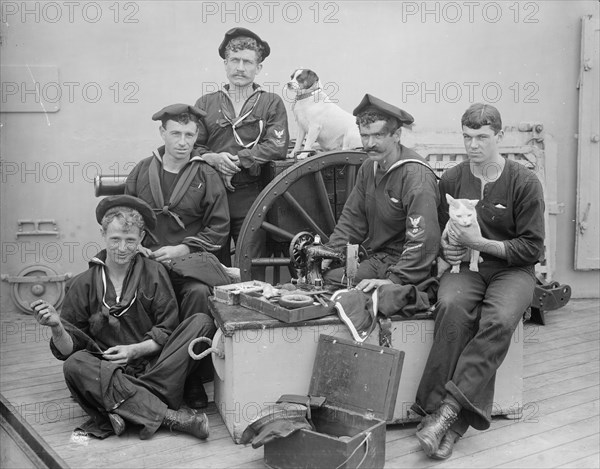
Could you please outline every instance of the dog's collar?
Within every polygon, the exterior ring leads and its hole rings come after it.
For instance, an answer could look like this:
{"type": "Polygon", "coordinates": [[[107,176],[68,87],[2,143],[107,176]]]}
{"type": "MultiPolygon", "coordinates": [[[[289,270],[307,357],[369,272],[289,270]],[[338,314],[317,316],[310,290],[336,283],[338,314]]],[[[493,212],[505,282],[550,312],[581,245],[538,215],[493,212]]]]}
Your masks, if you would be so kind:
{"type": "Polygon", "coordinates": [[[321,91],[321,88],[316,88],[318,89],[313,90],[308,93],[304,94],[300,94],[296,96],[296,101],[299,101],[307,98],[314,95],[315,94],[320,91],[321,91]]]}

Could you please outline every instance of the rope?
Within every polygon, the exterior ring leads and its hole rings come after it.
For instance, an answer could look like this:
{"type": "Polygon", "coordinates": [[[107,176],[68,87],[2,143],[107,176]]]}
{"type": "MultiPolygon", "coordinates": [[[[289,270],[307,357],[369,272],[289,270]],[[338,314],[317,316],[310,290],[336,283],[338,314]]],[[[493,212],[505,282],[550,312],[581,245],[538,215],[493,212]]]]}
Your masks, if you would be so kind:
{"type": "Polygon", "coordinates": [[[188,346],[188,355],[195,360],[200,360],[212,353],[216,355],[220,358],[224,358],[225,356],[224,352],[218,348],[212,347],[212,340],[207,337],[198,337],[190,342],[188,346]],[[193,350],[194,345],[201,342],[207,342],[210,347],[205,350],[199,354],[195,354],[193,350]]]}
{"type": "Polygon", "coordinates": [[[369,440],[371,436],[371,432],[367,432],[364,439],[344,461],[334,469],[338,469],[344,466],[354,455],[363,444],[365,444],[365,452],[360,462],[356,466],[357,469],[362,465],[366,458],[368,454],[369,448],[369,440]]]}

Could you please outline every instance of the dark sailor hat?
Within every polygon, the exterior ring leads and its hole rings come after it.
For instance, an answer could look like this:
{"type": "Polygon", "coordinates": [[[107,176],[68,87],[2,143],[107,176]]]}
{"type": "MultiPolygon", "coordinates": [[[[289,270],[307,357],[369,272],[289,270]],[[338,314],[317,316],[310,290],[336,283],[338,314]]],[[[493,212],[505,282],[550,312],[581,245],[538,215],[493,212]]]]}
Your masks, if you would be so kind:
{"type": "Polygon", "coordinates": [[[223,40],[218,48],[219,54],[221,58],[225,59],[225,51],[228,44],[231,39],[242,36],[252,38],[256,40],[258,44],[262,46],[264,51],[262,56],[262,60],[266,59],[270,53],[270,47],[268,43],[260,38],[257,34],[245,28],[236,27],[229,30],[225,35],[223,40]]]}
{"type": "Polygon", "coordinates": [[[144,201],[136,197],[128,195],[111,195],[101,200],[96,209],[96,218],[98,223],[101,224],[103,217],[110,208],[122,206],[128,207],[134,209],[139,212],[143,219],[145,225],[149,230],[153,230],[156,226],[156,217],[151,207],[144,201]]]}
{"type": "Polygon", "coordinates": [[[366,93],[359,105],[354,109],[353,114],[355,116],[367,110],[376,110],[397,119],[402,125],[409,125],[414,122],[414,118],[410,114],[403,110],[369,94],[366,93]]]}
{"type": "Polygon", "coordinates": [[[206,112],[195,106],[185,104],[177,103],[165,107],[156,113],[152,116],[152,120],[157,121],[162,120],[166,117],[171,116],[177,116],[184,113],[188,113],[196,116],[199,118],[206,116],[206,112]]]}

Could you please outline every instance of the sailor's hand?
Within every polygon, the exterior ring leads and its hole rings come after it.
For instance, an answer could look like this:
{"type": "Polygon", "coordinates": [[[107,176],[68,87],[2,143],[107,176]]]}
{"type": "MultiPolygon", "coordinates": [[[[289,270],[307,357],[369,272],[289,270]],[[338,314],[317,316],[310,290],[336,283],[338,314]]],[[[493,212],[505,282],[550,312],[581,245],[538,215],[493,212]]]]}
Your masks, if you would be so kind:
{"type": "MultiPolygon", "coordinates": [[[[443,257],[449,264],[453,265],[460,264],[463,259],[467,254],[467,248],[462,246],[451,244],[442,236],[441,242],[443,257]]],[[[450,232],[449,234],[451,237],[452,235],[450,232]]]]}
{"type": "Polygon", "coordinates": [[[55,308],[43,299],[39,299],[31,303],[30,306],[33,309],[34,317],[38,323],[42,325],[51,327],[60,325],[60,318],[55,308]]]}
{"type": "Polygon", "coordinates": [[[321,262],[321,271],[324,272],[330,270],[333,259],[323,259],[321,262]]]}
{"type": "Polygon", "coordinates": [[[103,358],[117,364],[125,364],[137,358],[135,344],[130,345],[119,345],[111,347],[104,351],[103,358]]]}
{"type": "Polygon", "coordinates": [[[240,163],[239,156],[226,152],[222,152],[218,153],[205,153],[201,158],[223,175],[232,176],[241,170],[239,167],[240,163]]]}
{"type": "Polygon", "coordinates": [[[141,245],[138,245],[138,252],[144,256],[145,257],[152,257],[152,251],[148,248],[145,247],[141,245]]]}
{"type": "Polygon", "coordinates": [[[372,290],[376,289],[380,286],[384,285],[393,284],[393,282],[389,279],[363,279],[357,284],[355,288],[364,292],[368,292],[372,290]]]}
{"type": "Polygon", "coordinates": [[[476,245],[484,240],[481,234],[480,228],[478,224],[474,223],[466,227],[453,222],[451,219],[448,228],[448,233],[450,240],[453,244],[457,244],[461,246],[472,248],[476,245]]]}
{"type": "Polygon", "coordinates": [[[231,180],[232,176],[223,174],[221,173],[220,175],[224,185],[226,189],[232,192],[236,191],[235,190],[235,187],[232,185],[231,180]]]}
{"type": "Polygon", "coordinates": [[[151,253],[150,257],[154,259],[159,262],[167,264],[171,262],[173,258],[181,257],[189,254],[190,250],[188,246],[183,244],[173,246],[164,246],[151,253]]]}

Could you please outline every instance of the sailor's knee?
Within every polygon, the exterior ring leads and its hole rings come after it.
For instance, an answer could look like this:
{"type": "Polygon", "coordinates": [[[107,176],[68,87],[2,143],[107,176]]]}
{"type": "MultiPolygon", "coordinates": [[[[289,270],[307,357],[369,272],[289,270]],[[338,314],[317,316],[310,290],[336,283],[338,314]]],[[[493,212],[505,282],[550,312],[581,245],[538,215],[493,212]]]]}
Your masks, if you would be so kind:
{"type": "Polygon", "coordinates": [[[84,369],[86,369],[89,365],[89,359],[91,356],[90,354],[84,351],[77,351],[70,356],[64,361],[63,366],[63,371],[65,378],[69,378],[75,376],[81,375],[84,369]]]}
{"type": "Polygon", "coordinates": [[[203,336],[212,337],[216,331],[216,327],[213,319],[210,315],[203,313],[198,313],[192,315],[182,322],[182,326],[189,328],[196,331],[200,331],[199,336],[203,336]]]}
{"type": "Polygon", "coordinates": [[[458,320],[462,322],[462,318],[466,312],[465,308],[461,307],[460,303],[455,295],[445,295],[443,296],[439,296],[435,307],[436,316],[438,320],[443,318],[453,320],[458,320]]]}
{"type": "Polygon", "coordinates": [[[209,286],[203,283],[195,281],[196,282],[188,282],[182,290],[183,294],[187,296],[210,296],[211,290],[209,286]]]}

